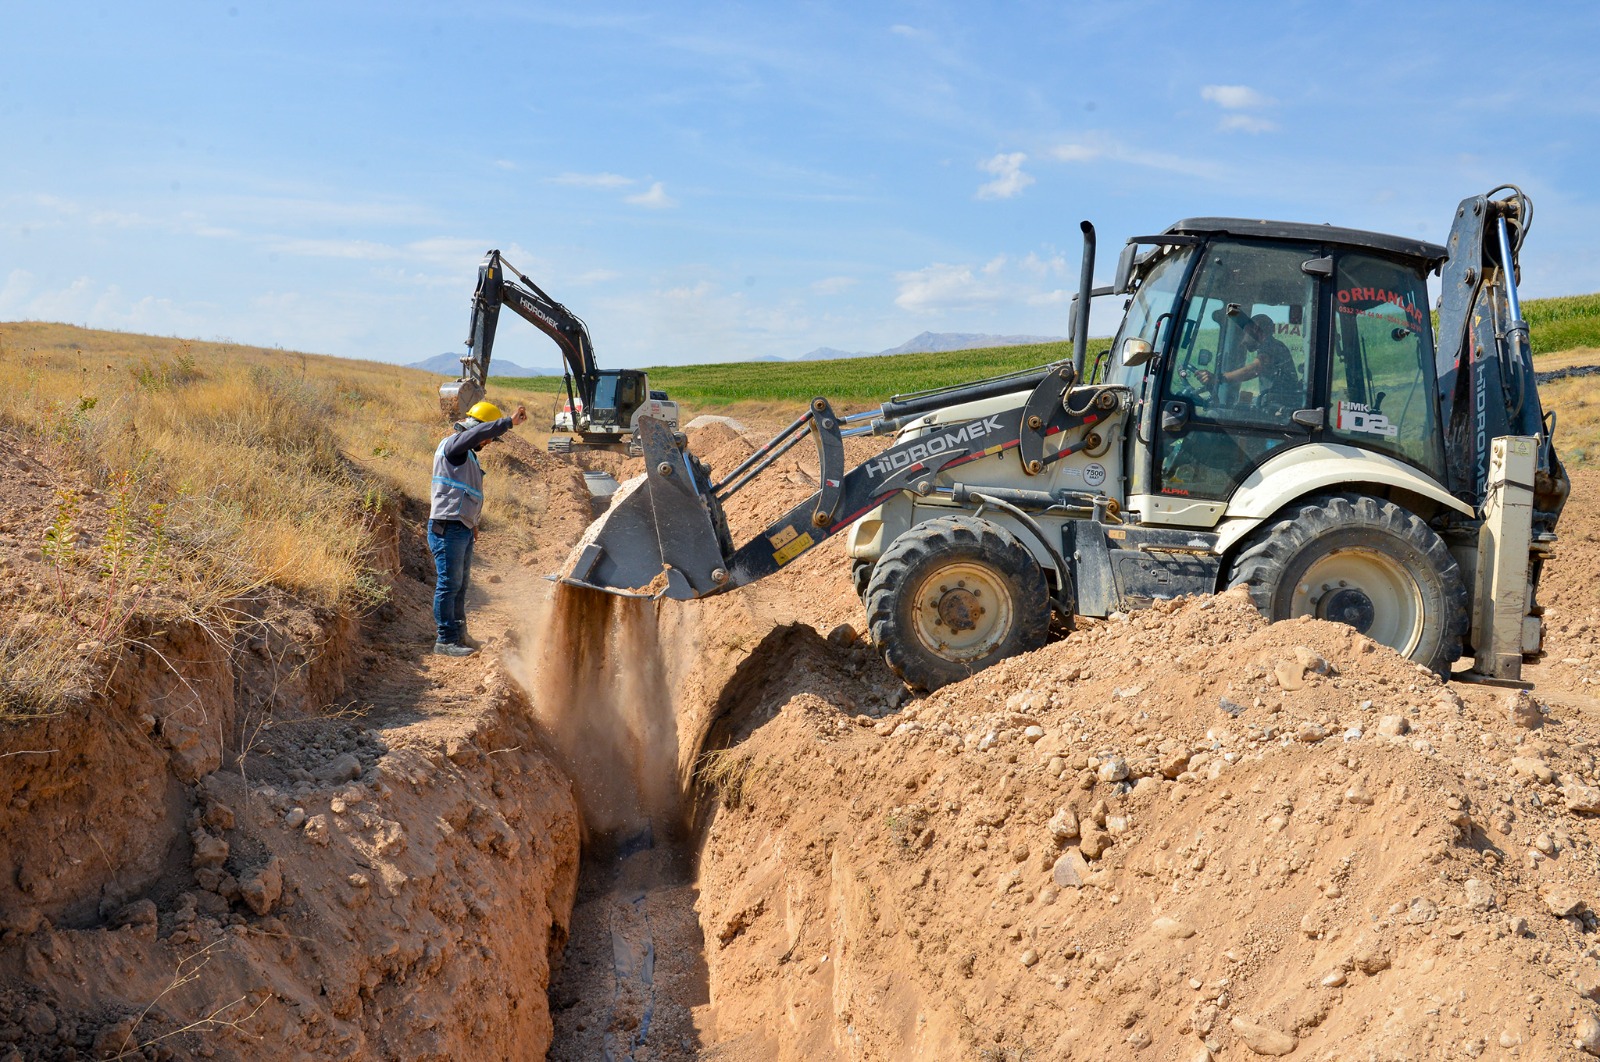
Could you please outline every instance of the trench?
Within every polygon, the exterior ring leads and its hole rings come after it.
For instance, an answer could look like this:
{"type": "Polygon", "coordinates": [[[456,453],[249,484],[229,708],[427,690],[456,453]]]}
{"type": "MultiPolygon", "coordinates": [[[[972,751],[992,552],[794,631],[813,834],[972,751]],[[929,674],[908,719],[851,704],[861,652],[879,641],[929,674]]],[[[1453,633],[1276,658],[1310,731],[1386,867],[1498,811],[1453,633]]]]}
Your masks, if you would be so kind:
{"type": "Polygon", "coordinates": [[[550,752],[572,782],[584,824],[578,890],[564,949],[549,988],[554,1037],[548,1057],[557,1060],[666,1060],[700,1058],[709,1002],[709,981],[695,901],[696,832],[690,823],[687,772],[693,756],[681,756],[676,696],[693,637],[674,610],[659,614],[656,604],[557,586],[537,610],[538,647],[511,666],[529,692],[550,752]]]}
{"type": "Polygon", "coordinates": [[[700,629],[721,630],[734,618],[720,605],[669,603],[663,605],[558,587],[541,613],[543,637],[537,659],[515,664],[530,692],[552,754],[571,780],[585,825],[577,894],[567,942],[548,989],[554,1032],[550,1060],[691,1060],[732,1045],[718,1043],[698,885],[700,846],[717,807],[716,793],[702,790],[695,775],[703,753],[735,746],[773,716],[792,695],[826,673],[828,683],[850,683],[851,655],[802,624],[777,626],[749,649],[721,656],[700,629]]]}

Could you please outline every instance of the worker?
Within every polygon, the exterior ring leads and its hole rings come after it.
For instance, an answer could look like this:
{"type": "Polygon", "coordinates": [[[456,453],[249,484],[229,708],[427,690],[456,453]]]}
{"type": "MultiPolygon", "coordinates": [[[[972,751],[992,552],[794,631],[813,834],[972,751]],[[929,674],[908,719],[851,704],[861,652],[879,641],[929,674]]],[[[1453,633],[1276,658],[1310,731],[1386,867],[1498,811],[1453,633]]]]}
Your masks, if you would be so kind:
{"type": "Polygon", "coordinates": [[[1243,323],[1240,334],[1240,348],[1255,357],[1234,369],[1216,374],[1204,369],[1198,372],[1199,383],[1208,388],[1215,383],[1237,384],[1256,379],[1260,379],[1260,404],[1267,406],[1296,406],[1303,396],[1300,382],[1288,346],[1275,338],[1275,324],[1267,314],[1258,314],[1243,323]]]}
{"type": "Polygon", "coordinates": [[[460,657],[473,655],[482,645],[467,634],[465,610],[472,555],[483,505],[483,473],[477,453],[528,418],[525,408],[519,405],[513,415],[505,418],[498,407],[485,400],[473,405],[464,419],[454,425],[455,432],[441,441],[434,455],[430,515],[427,530],[428,545],[436,563],[437,582],[433,608],[437,631],[434,653],[460,657]]]}

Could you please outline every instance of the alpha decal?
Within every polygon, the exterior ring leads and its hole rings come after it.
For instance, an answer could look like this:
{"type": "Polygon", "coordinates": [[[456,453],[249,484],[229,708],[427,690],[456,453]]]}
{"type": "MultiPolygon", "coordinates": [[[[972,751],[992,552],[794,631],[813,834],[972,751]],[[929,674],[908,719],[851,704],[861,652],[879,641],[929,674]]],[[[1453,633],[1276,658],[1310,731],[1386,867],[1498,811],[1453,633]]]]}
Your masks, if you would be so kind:
{"type": "Polygon", "coordinates": [[[1342,431],[1364,433],[1390,437],[1398,436],[1398,428],[1390,423],[1385,415],[1372,410],[1366,404],[1342,401],[1338,405],[1337,428],[1342,431]]]}
{"type": "Polygon", "coordinates": [[[982,419],[969,422],[954,430],[920,440],[902,450],[892,450],[867,463],[864,470],[869,478],[880,478],[936,455],[961,448],[965,445],[1001,429],[999,414],[982,419]]]}

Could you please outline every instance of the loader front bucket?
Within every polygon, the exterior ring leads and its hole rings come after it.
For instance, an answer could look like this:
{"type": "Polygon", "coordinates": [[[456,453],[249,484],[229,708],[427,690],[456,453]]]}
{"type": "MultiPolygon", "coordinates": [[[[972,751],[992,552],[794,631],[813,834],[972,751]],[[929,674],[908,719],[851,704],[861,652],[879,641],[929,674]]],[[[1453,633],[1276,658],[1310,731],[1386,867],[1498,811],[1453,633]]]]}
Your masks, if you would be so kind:
{"type": "Polygon", "coordinates": [[[589,528],[574,549],[559,581],[624,596],[694,599],[731,587],[722,545],[727,539],[725,525],[719,535],[720,509],[709,497],[704,467],[681,448],[668,424],[658,418],[640,416],[636,436],[645,456],[646,474],[628,481],[613,495],[609,510],[589,528]]]}

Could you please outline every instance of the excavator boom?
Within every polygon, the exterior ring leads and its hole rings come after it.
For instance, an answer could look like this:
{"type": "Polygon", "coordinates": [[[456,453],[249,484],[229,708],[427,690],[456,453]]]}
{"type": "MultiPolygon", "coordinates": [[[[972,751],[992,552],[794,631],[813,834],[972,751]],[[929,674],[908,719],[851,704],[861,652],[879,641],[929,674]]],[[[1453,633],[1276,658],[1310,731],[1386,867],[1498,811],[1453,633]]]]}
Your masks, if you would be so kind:
{"type": "Polygon", "coordinates": [[[504,304],[555,341],[567,367],[566,380],[570,408],[593,407],[599,373],[589,332],[583,321],[504,260],[499,250],[490,250],[480,265],[476,289],[473,296],[466,355],[461,358],[463,369],[461,378],[440,388],[441,408],[447,419],[455,420],[485,395],[500,309],[504,304]],[[506,279],[507,270],[514,275],[515,280],[506,279]]]}

